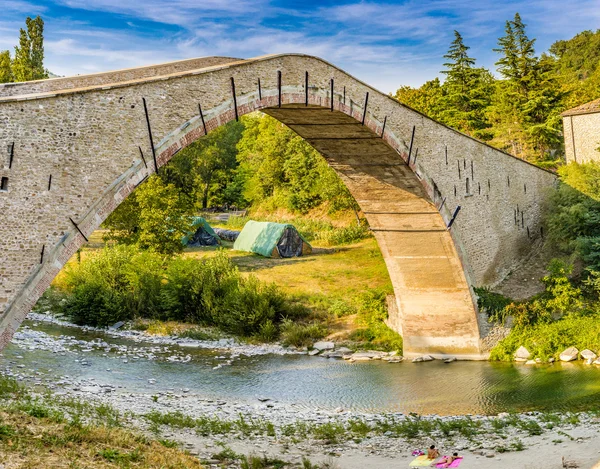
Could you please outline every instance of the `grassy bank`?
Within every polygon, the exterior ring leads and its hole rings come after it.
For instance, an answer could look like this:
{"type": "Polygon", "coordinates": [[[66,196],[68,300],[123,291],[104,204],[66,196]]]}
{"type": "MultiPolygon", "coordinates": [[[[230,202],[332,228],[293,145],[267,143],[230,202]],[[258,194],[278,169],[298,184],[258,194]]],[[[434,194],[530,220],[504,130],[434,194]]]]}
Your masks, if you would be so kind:
{"type": "Polygon", "coordinates": [[[107,405],[93,406],[87,403],[53,396],[35,397],[13,380],[0,375],[0,461],[6,469],[75,468],[105,469],[124,468],[173,469],[202,469],[201,461],[179,449],[177,444],[170,441],[153,439],[125,428],[126,418],[107,405]]]}

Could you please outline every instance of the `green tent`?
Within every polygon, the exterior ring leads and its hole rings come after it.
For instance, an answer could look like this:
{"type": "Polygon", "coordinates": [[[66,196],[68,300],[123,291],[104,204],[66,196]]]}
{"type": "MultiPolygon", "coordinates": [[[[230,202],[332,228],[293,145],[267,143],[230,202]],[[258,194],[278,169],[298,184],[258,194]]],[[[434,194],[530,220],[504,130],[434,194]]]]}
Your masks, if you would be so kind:
{"type": "Polygon", "coordinates": [[[201,217],[192,217],[191,230],[182,239],[182,244],[189,246],[212,246],[220,244],[220,239],[206,220],[201,217]]]}
{"type": "Polygon", "coordinates": [[[305,241],[293,225],[270,222],[259,222],[250,220],[245,225],[234,244],[234,250],[253,252],[268,257],[293,257],[311,253],[312,249],[309,243],[305,241]]]}

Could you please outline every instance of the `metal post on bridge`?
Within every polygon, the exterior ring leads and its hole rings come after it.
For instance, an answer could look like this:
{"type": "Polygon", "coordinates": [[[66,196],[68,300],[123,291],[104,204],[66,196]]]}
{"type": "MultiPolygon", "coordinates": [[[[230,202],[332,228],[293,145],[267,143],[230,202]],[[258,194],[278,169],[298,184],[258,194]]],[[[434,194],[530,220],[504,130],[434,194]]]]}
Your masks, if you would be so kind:
{"type": "Polygon", "coordinates": [[[450,229],[455,221],[456,218],[462,206],[458,205],[455,210],[450,221],[449,222],[447,226],[447,230],[451,230],[450,229]]]}

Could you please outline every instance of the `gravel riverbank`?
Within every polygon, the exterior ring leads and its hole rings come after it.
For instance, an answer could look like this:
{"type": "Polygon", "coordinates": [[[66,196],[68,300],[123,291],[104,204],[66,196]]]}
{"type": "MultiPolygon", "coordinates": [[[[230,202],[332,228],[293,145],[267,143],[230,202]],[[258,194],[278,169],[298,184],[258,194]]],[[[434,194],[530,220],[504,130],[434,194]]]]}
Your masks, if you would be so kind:
{"type": "MultiPolygon", "coordinates": [[[[57,399],[74,399],[97,404],[108,404],[127,417],[129,425],[178,441],[188,450],[206,462],[207,467],[221,467],[215,456],[226,447],[243,454],[267,454],[298,465],[304,456],[316,463],[327,462],[333,467],[350,469],[408,467],[413,450],[435,444],[445,452],[457,451],[465,457],[461,468],[561,468],[561,457],[578,462],[580,468],[591,468],[600,457],[600,420],[594,413],[562,414],[529,413],[492,416],[417,416],[398,413],[380,414],[339,409],[329,410],[279,402],[266,396],[258,396],[252,401],[238,401],[204,396],[188,388],[166,387],[158,392],[155,379],[149,378],[137,392],[115,383],[109,369],[103,378],[78,378],[54,372],[42,371],[34,366],[22,364],[23,356],[17,356],[9,360],[2,358],[2,373],[13,377],[39,392],[49,389],[57,399]]],[[[126,340],[127,344],[110,343],[100,338],[81,340],[68,336],[53,336],[26,326],[16,334],[13,343],[23,351],[44,350],[67,356],[85,367],[92,352],[106,354],[135,365],[135,361],[158,360],[185,363],[189,358],[186,347],[219,350],[221,366],[242,355],[303,353],[275,345],[257,346],[241,344],[230,338],[211,342],[184,340],[171,337],[157,337],[135,331],[109,331],[106,336],[126,340]]],[[[31,321],[61,323],[49,316],[36,314],[29,317],[31,321]]],[[[231,461],[228,467],[239,467],[239,462],[231,461]]]]}

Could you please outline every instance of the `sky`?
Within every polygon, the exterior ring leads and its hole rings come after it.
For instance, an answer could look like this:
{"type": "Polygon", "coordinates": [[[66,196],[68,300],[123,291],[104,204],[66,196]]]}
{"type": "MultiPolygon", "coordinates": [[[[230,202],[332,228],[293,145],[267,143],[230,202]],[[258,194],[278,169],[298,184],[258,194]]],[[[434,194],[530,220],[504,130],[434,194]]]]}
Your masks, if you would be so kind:
{"type": "Polygon", "coordinates": [[[240,58],[248,58],[273,53],[298,52],[319,56],[384,92],[392,92],[403,85],[418,86],[440,75],[447,50],[456,30],[460,32],[477,64],[493,70],[499,55],[493,51],[507,21],[518,11],[527,26],[528,35],[536,40],[536,50],[539,55],[558,39],[568,39],[585,29],[600,29],[600,0],[408,0],[402,1],[254,0],[47,0],[38,2],[25,0],[0,0],[0,50],[13,50],[26,17],[40,15],[45,21],[45,65],[54,74],[65,76],[126,68],[188,58],[216,55],[240,58]]]}

